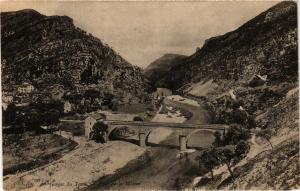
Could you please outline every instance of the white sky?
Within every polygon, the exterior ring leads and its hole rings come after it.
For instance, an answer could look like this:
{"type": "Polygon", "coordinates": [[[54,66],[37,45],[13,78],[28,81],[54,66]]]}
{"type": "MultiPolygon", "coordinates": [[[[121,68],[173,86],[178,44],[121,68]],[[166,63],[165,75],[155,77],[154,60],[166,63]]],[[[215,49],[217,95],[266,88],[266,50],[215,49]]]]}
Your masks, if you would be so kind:
{"type": "Polygon", "coordinates": [[[28,8],[34,9],[45,15],[66,15],[73,18],[75,25],[83,29],[99,38],[104,42],[108,44],[123,57],[133,64],[144,68],[153,61],[158,58],[167,53],[175,53],[187,55],[193,54],[197,47],[201,47],[206,39],[218,35],[220,35],[235,29],[249,20],[279,2],[276,1],[231,1],[223,2],[219,1],[185,2],[102,2],[89,1],[87,2],[79,1],[66,2],[58,1],[15,1],[5,2],[1,1],[1,11],[13,11],[28,8]]]}

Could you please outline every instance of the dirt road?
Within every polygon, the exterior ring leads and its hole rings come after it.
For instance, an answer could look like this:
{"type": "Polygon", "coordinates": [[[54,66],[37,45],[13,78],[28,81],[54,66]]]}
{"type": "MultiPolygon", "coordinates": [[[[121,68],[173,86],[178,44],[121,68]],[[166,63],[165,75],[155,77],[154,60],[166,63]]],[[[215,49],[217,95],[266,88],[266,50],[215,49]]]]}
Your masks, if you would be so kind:
{"type": "MultiPolygon", "coordinates": [[[[114,174],[116,170],[126,165],[130,161],[135,159],[139,156],[143,155],[145,149],[130,143],[119,141],[115,141],[104,144],[98,144],[93,141],[86,140],[84,137],[75,137],[74,141],[78,142],[78,146],[72,151],[67,153],[60,159],[38,168],[21,173],[17,173],[13,175],[8,175],[4,177],[4,190],[26,190],[65,191],[70,191],[83,188],[104,176],[108,174],[114,174]],[[122,157],[119,156],[122,152],[127,154],[122,157]]],[[[62,132],[62,136],[68,138],[72,135],[62,132]]]]}
{"type": "MultiPolygon", "coordinates": [[[[172,133],[163,141],[158,144],[152,144],[147,153],[147,160],[139,164],[130,164],[125,167],[116,174],[104,177],[97,181],[92,185],[83,190],[126,190],[139,189],[137,190],[146,189],[180,189],[180,183],[185,181],[186,176],[185,175],[191,171],[197,169],[198,163],[194,161],[198,151],[192,153],[186,158],[179,159],[178,140],[178,135],[183,132],[178,131],[172,133]]],[[[205,109],[201,106],[190,105],[186,103],[182,103],[168,99],[165,99],[165,104],[176,107],[180,107],[188,110],[193,113],[193,117],[186,122],[193,123],[210,123],[210,117],[205,109]]]]}

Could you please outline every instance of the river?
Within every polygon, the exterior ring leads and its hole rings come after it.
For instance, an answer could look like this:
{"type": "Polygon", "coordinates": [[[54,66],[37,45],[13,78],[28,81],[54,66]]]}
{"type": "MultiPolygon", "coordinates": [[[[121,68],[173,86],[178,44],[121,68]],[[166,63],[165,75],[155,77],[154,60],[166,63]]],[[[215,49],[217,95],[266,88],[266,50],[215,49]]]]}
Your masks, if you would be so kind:
{"type": "MultiPolygon", "coordinates": [[[[101,178],[93,184],[85,188],[84,190],[130,190],[137,189],[135,190],[148,189],[181,189],[180,184],[185,181],[185,177],[189,177],[188,174],[198,169],[198,163],[195,159],[199,153],[199,149],[192,153],[189,153],[187,157],[179,158],[178,141],[178,137],[181,132],[175,131],[163,141],[158,144],[151,144],[151,147],[147,149],[147,153],[141,159],[131,162],[123,168],[116,172],[115,174],[106,176],[101,178]]],[[[193,113],[191,119],[186,121],[186,123],[209,123],[211,119],[206,109],[200,105],[200,107],[174,101],[169,99],[165,99],[164,103],[170,106],[180,107],[188,110],[193,113]]],[[[213,140],[212,132],[208,131],[202,131],[194,134],[188,141],[188,147],[204,147],[210,144],[213,140]]]]}

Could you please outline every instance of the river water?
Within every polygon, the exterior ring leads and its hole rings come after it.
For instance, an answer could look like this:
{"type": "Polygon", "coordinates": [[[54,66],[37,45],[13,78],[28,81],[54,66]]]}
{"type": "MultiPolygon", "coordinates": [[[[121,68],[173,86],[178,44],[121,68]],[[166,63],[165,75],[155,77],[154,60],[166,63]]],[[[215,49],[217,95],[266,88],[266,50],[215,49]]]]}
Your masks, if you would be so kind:
{"type": "MultiPolygon", "coordinates": [[[[147,153],[142,157],[136,161],[132,161],[127,165],[114,174],[103,177],[83,190],[121,190],[164,189],[181,189],[181,183],[188,179],[190,173],[195,173],[197,170],[199,165],[196,159],[200,151],[200,147],[207,147],[214,141],[213,132],[209,131],[201,131],[193,134],[188,141],[188,147],[194,147],[198,148],[193,153],[189,153],[187,157],[179,157],[179,151],[178,149],[179,145],[178,136],[183,133],[180,131],[174,131],[163,141],[158,144],[151,143],[151,140],[149,140],[151,147],[147,148],[147,153]]],[[[187,123],[209,123],[210,119],[205,109],[201,107],[190,106],[186,104],[177,103],[168,101],[166,104],[183,107],[193,113],[193,116],[187,123]]]]}

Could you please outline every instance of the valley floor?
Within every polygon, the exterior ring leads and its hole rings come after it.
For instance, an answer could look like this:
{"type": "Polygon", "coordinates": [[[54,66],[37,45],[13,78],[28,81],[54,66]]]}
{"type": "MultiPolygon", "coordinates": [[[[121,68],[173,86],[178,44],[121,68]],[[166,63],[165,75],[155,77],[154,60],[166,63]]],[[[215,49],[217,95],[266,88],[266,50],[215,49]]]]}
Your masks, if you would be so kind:
{"type": "MultiPolygon", "coordinates": [[[[178,189],[182,188],[181,183],[190,178],[190,176],[184,176],[197,168],[198,164],[195,159],[198,154],[198,150],[189,150],[194,152],[185,157],[181,158],[179,154],[178,145],[178,137],[182,132],[158,129],[155,135],[168,135],[164,140],[158,141],[154,144],[150,141],[151,148],[147,148],[146,160],[135,164],[131,163],[113,175],[104,177],[95,182],[94,184],[84,189],[85,190],[130,190],[139,189],[137,190],[146,189],[178,189]]],[[[191,100],[186,99],[181,101],[173,100],[172,97],[165,99],[164,104],[168,105],[168,107],[178,107],[187,109],[193,113],[192,118],[187,122],[200,123],[208,123],[210,119],[206,112],[200,105],[188,104],[190,103],[195,103],[191,100]]],[[[207,134],[203,133],[195,135],[191,140],[190,144],[201,146],[204,144],[210,143],[214,140],[211,131],[207,134]]],[[[156,116],[154,120],[162,119],[164,116],[156,116]]],[[[168,118],[166,116],[164,123],[168,118]]],[[[166,114],[157,114],[160,115],[168,115],[166,114]]],[[[173,118],[172,122],[174,122],[173,118]]]]}
{"type": "Polygon", "coordinates": [[[66,154],[60,159],[49,164],[27,172],[10,175],[4,177],[4,189],[7,190],[65,190],[64,191],[82,188],[92,183],[92,182],[105,175],[114,173],[116,169],[123,167],[127,162],[134,159],[144,153],[144,149],[136,145],[127,142],[115,141],[104,144],[98,144],[92,141],[88,141],[83,137],[75,137],[75,141],[79,144],[76,149],[66,154]]]}
{"type": "MultiPolygon", "coordinates": [[[[105,144],[100,144],[87,140],[83,137],[79,137],[75,136],[73,140],[79,144],[74,150],[66,154],[60,159],[44,166],[25,172],[12,175],[8,175],[4,177],[4,188],[8,190],[77,190],[94,185],[102,177],[114,174],[119,169],[123,167],[131,161],[145,155],[146,150],[138,146],[134,144],[122,141],[112,141],[105,144]]],[[[138,172],[133,171],[129,178],[134,178],[137,183],[134,183],[135,186],[140,185],[153,188],[157,186],[157,188],[164,188],[168,182],[169,177],[186,168],[183,161],[178,159],[178,132],[173,132],[169,130],[159,129],[155,129],[149,137],[149,141],[153,148],[147,150],[147,152],[152,162],[148,163],[138,172]],[[153,177],[159,170],[161,175],[149,182],[149,177],[153,177]],[[170,168],[175,169],[170,173],[168,172],[170,168]],[[145,175],[140,177],[140,173],[145,175]]],[[[162,114],[157,113],[153,120],[156,121],[170,121],[180,123],[184,122],[185,118],[176,113],[162,114]]],[[[122,184],[121,179],[116,182],[112,182],[116,189],[122,188],[117,185],[122,184]]],[[[62,132],[62,136],[69,139],[71,135],[66,133],[62,132]]],[[[192,119],[198,118],[197,116],[201,112],[195,112],[192,119]]],[[[198,106],[191,106],[185,105],[186,109],[190,107],[195,110],[198,106]]],[[[191,167],[196,164],[187,162],[191,167]]],[[[172,105],[170,99],[167,105],[172,105]]],[[[125,177],[124,181],[128,182],[125,177]]],[[[125,188],[129,188],[127,185],[125,188]]]]}

